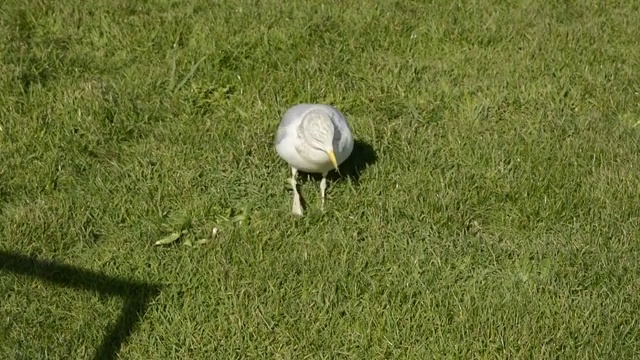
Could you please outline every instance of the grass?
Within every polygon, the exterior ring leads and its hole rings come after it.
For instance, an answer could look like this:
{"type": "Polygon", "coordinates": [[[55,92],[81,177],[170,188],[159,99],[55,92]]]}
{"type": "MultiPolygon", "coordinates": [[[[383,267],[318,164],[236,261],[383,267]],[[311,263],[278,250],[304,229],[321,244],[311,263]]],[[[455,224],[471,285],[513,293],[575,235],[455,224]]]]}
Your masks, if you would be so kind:
{"type": "MultiPolygon", "coordinates": [[[[480,358],[485,359],[640,359],[640,297],[640,191],[640,29],[640,7],[632,1],[390,1],[386,2],[294,1],[69,1],[7,0],[0,11],[0,151],[0,251],[49,260],[132,282],[159,284],[159,293],[139,316],[138,326],[115,347],[121,359],[341,358],[350,359],[480,358]],[[301,186],[309,207],[303,219],[293,217],[285,181],[290,171],[271,146],[280,115],[291,105],[302,102],[333,103],[349,117],[357,139],[372,150],[368,161],[330,184],[327,213],[319,212],[318,181],[311,179],[301,186]],[[183,228],[188,233],[174,245],[154,247],[153,242],[183,228]],[[207,237],[214,225],[221,229],[217,238],[202,246],[184,246],[184,242],[207,237]],[[248,218],[242,223],[222,220],[244,213],[248,218]]],[[[0,351],[6,359],[93,358],[111,326],[120,316],[124,300],[5,270],[0,272],[0,351]]]]}

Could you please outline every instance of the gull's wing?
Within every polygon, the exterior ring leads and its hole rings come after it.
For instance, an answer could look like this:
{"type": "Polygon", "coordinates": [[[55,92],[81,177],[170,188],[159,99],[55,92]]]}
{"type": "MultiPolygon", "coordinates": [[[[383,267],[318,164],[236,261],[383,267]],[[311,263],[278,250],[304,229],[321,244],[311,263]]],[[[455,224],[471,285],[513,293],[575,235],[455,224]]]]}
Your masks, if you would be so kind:
{"type": "MultiPolygon", "coordinates": [[[[334,107],[327,105],[323,105],[330,116],[335,128],[334,133],[334,147],[336,147],[335,145],[337,142],[337,150],[340,151],[345,150],[348,148],[352,148],[353,144],[353,137],[351,128],[344,114],[334,107]]],[[[350,154],[351,149],[347,150],[350,154]]]]}
{"type": "Polygon", "coordinates": [[[310,104],[298,104],[288,109],[284,114],[278,127],[275,140],[276,145],[283,141],[287,134],[287,128],[292,125],[300,122],[305,113],[312,109],[316,105],[310,104]]]}

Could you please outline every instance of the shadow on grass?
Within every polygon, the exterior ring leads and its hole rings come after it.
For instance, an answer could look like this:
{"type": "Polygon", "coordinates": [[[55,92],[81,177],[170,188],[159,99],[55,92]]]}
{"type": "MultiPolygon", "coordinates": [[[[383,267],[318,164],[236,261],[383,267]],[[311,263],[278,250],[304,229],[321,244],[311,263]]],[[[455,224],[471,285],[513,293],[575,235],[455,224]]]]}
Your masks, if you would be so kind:
{"type": "Polygon", "coordinates": [[[138,326],[151,300],[160,294],[160,286],[155,284],[141,283],[117,278],[67,265],[36,259],[10,252],[0,251],[0,270],[11,272],[15,274],[33,277],[61,286],[98,293],[104,295],[121,297],[125,302],[117,321],[110,326],[102,342],[95,353],[94,359],[101,360],[116,359],[118,351],[138,326]]]}
{"type": "Polygon", "coordinates": [[[361,174],[367,167],[373,164],[377,161],[377,156],[373,147],[369,143],[357,140],[354,143],[354,147],[351,155],[340,167],[338,172],[332,171],[327,178],[334,181],[343,178],[349,178],[357,184],[361,174]]]}
{"type": "MultiPolygon", "coordinates": [[[[331,171],[327,176],[328,181],[339,181],[345,179],[349,179],[357,185],[361,175],[367,167],[373,164],[377,161],[377,156],[375,151],[372,146],[365,142],[357,140],[355,140],[353,150],[350,156],[339,166],[339,172],[331,171]]],[[[312,180],[321,180],[322,178],[321,174],[307,174],[312,180]]]]}

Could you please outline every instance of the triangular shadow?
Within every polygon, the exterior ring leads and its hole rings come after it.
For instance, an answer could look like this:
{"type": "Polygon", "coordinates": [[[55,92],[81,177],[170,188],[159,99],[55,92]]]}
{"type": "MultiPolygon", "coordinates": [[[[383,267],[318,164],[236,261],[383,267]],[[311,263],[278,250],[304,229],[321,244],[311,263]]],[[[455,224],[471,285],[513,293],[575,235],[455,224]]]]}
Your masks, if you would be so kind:
{"type": "Polygon", "coordinates": [[[110,360],[118,358],[118,352],[138,327],[152,300],[160,294],[160,284],[146,283],[112,277],[107,275],[48,260],[42,260],[25,256],[21,254],[0,250],[0,275],[4,271],[9,271],[17,275],[34,277],[53,284],[73,289],[77,289],[109,296],[117,296],[123,299],[124,303],[118,318],[115,323],[111,324],[94,356],[94,360],[110,360]]]}

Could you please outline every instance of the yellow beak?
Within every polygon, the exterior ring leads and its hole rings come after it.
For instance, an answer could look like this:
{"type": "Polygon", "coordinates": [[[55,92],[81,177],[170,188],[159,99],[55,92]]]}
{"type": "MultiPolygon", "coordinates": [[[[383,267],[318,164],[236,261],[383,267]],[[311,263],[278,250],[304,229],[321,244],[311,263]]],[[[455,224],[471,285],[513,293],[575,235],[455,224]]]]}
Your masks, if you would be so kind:
{"type": "Polygon", "coordinates": [[[338,166],[334,151],[332,150],[328,150],[327,153],[329,157],[332,164],[336,170],[336,171],[338,170],[338,166]]]}

